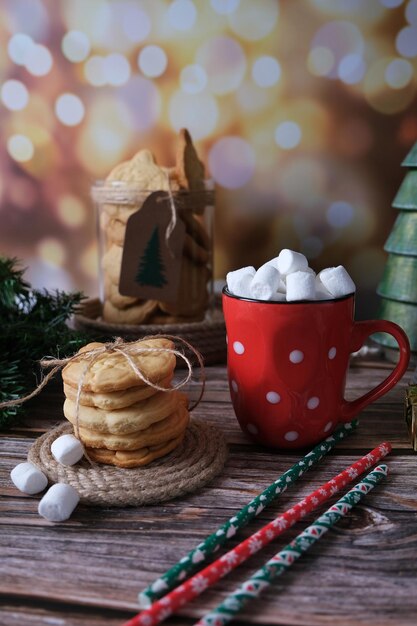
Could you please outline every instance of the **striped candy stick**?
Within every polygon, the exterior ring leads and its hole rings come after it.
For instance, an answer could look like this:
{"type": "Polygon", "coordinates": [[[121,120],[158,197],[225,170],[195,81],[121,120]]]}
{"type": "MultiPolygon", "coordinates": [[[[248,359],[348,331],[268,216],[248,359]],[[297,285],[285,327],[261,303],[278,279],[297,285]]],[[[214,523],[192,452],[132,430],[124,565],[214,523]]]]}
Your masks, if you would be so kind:
{"type": "Polygon", "coordinates": [[[375,468],[372,472],[332,506],[312,524],[301,533],[290,543],[270,560],[250,578],[246,581],[222,603],[214,610],[197,622],[194,626],[223,626],[231,621],[249,601],[256,598],[271,584],[273,580],[287,571],[291,565],[347,513],[389,473],[386,465],[381,465],[375,468]]]}
{"type": "Polygon", "coordinates": [[[202,563],[229,539],[245,526],[292,484],[314,465],[318,463],[338,442],[342,440],[358,426],[358,419],[342,426],[334,433],[319,444],[310,452],[295,464],[232,517],[222,525],[160,577],[138,595],[138,600],[140,608],[149,608],[152,603],[178,585],[197,569],[198,565],[202,563]]]}
{"type": "Polygon", "coordinates": [[[266,525],[260,530],[199,572],[161,599],[126,623],[125,626],[154,626],[162,621],[181,607],[199,595],[207,588],[212,586],[219,580],[286,530],[337,492],[388,454],[392,449],[390,443],[383,443],[317,489],[295,505],[266,525]]]}

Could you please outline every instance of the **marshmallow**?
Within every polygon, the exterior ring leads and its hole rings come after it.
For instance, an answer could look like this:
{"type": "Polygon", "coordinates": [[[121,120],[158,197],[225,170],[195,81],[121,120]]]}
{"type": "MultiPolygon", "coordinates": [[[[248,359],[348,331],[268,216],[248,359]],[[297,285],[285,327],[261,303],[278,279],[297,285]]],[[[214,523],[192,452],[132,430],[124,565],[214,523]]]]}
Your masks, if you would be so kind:
{"type": "Polygon", "coordinates": [[[67,520],[69,518],[79,502],[79,496],[76,490],[68,484],[58,483],[52,486],[46,493],[41,500],[38,507],[38,514],[48,520],[54,522],[59,522],[67,520]]]}
{"type": "Polygon", "coordinates": [[[297,271],[307,271],[308,266],[308,262],[306,258],[303,254],[295,252],[291,250],[287,249],[283,249],[280,253],[276,260],[276,266],[280,274],[287,275],[297,271]]]}
{"type": "Polygon", "coordinates": [[[65,434],[54,440],[51,446],[51,452],[57,462],[63,465],[71,466],[77,463],[84,455],[84,448],[81,442],[72,434],[65,434]]]}
{"type": "Polygon", "coordinates": [[[270,263],[266,263],[259,268],[252,280],[250,286],[250,291],[252,295],[252,298],[264,300],[272,300],[274,295],[278,291],[281,281],[280,272],[270,263]]]}
{"type": "Polygon", "coordinates": [[[315,299],[318,300],[323,300],[334,299],[334,298],[325,288],[322,284],[318,284],[319,280],[316,283],[316,288],[315,299]]]}
{"type": "Polygon", "coordinates": [[[344,267],[340,265],[338,266],[324,269],[318,274],[318,278],[326,290],[329,291],[332,296],[339,297],[354,293],[356,289],[355,284],[344,267]]]}
{"type": "Polygon", "coordinates": [[[287,290],[286,297],[287,301],[311,300],[315,300],[316,289],[315,282],[315,277],[311,272],[301,271],[296,271],[287,276],[286,284],[287,290]]]}
{"type": "Polygon", "coordinates": [[[270,299],[272,301],[286,301],[286,294],[281,292],[282,291],[278,291],[274,293],[270,299]]]}
{"type": "Polygon", "coordinates": [[[231,294],[243,297],[251,297],[249,291],[249,285],[256,272],[254,266],[248,266],[231,272],[227,273],[226,280],[228,289],[231,294]]]}
{"type": "Polygon", "coordinates": [[[24,493],[31,495],[38,493],[46,488],[48,481],[47,477],[35,466],[29,462],[25,462],[17,465],[11,472],[10,476],[12,481],[17,488],[24,493]]]}

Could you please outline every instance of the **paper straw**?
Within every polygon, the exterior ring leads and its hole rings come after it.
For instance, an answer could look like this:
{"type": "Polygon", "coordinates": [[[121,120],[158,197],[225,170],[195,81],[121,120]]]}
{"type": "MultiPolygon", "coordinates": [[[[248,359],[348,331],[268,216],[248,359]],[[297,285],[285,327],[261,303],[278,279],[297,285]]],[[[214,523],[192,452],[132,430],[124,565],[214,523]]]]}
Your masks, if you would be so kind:
{"type": "Polygon", "coordinates": [[[168,593],[172,589],[178,585],[198,568],[201,564],[240,530],[244,527],[274,500],[279,496],[311,467],[319,462],[338,442],[342,440],[356,428],[358,424],[357,419],[342,426],[338,430],[315,447],[309,453],[296,463],[262,492],[252,500],[208,537],[138,595],[138,600],[140,608],[149,608],[154,601],[168,593]]]}
{"type": "Polygon", "coordinates": [[[195,626],[223,626],[232,620],[243,607],[251,600],[256,598],[272,583],[274,579],[286,572],[290,566],[347,513],[389,473],[386,465],[380,465],[371,472],[359,483],[344,496],[340,499],[282,550],[279,552],[251,577],[242,584],[236,591],[229,595],[223,603],[196,623],[195,626]]]}
{"type": "Polygon", "coordinates": [[[155,602],[150,608],[143,611],[125,624],[125,626],[154,626],[158,624],[187,603],[192,600],[251,556],[257,552],[310,512],[315,509],[359,475],[386,456],[392,449],[390,443],[383,443],[317,489],[264,527],[178,587],[163,598],[155,602]]]}

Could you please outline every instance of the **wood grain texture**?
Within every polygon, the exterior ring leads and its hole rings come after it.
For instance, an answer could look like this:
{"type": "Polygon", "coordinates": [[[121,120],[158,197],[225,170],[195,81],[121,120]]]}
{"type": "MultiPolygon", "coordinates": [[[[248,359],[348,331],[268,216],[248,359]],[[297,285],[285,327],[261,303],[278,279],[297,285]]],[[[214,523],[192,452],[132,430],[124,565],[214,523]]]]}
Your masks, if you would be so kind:
{"type": "MultiPolygon", "coordinates": [[[[37,515],[39,497],[20,494],[10,482],[9,473],[13,466],[25,459],[28,448],[37,436],[61,420],[63,397],[59,381],[29,405],[27,420],[11,431],[2,433],[0,444],[0,620],[1,626],[34,625],[92,626],[120,624],[136,611],[136,594],[289,467],[300,455],[266,450],[249,442],[239,428],[230,403],[225,367],[209,367],[206,396],[195,414],[222,427],[230,446],[230,456],[223,473],[208,486],[196,493],[160,506],[118,509],[79,508],[65,524],[53,525],[37,515]]],[[[403,417],[403,395],[407,380],[407,376],[397,387],[362,413],[360,427],[317,467],[309,472],[228,545],[233,546],[383,440],[391,440],[395,452],[387,459],[391,472],[388,481],[378,486],[355,511],[329,533],[283,577],[241,615],[235,625],[358,626],[410,626],[416,624],[417,606],[415,584],[417,573],[417,455],[411,451],[403,417]]],[[[180,612],[178,616],[166,621],[167,625],[190,625],[212,608],[318,515],[312,514],[180,612]]],[[[388,373],[379,367],[354,367],[349,374],[347,397],[351,400],[376,384],[388,373]]],[[[197,395],[197,384],[193,384],[190,395],[197,395]]]]}

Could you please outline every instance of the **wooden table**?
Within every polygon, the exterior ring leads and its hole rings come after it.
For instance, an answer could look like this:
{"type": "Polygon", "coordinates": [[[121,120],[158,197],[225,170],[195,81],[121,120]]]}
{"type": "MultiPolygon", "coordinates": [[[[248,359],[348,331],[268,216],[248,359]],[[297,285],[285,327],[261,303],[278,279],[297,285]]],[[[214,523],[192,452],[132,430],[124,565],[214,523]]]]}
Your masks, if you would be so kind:
{"type": "MultiPolygon", "coordinates": [[[[31,404],[25,423],[2,435],[0,443],[0,523],[0,624],[6,626],[77,626],[120,625],[136,611],[136,594],[289,467],[300,455],[270,452],[249,442],[238,428],[230,402],[224,367],[209,367],[206,395],[196,414],[221,427],[229,442],[230,456],[222,474],[199,492],[162,505],[139,508],[111,509],[79,507],[69,521],[54,526],[37,515],[38,498],[20,494],[10,482],[9,472],[16,464],[25,460],[27,451],[34,439],[62,418],[62,393],[58,385],[53,385],[31,404]]],[[[330,532],[259,600],[250,605],[235,624],[338,626],[376,625],[409,626],[417,624],[417,456],[409,445],[403,417],[403,396],[409,373],[395,389],[363,412],[360,427],[317,467],[309,472],[239,535],[240,541],[383,440],[391,441],[395,450],[389,458],[390,478],[374,490],[354,512],[330,532]]],[[[189,626],[210,609],[314,519],[314,513],[255,556],[165,623],[189,626]]],[[[351,368],[347,396],[351,399],[377,383],[387,372],[376,366],[351,368]]]]}

